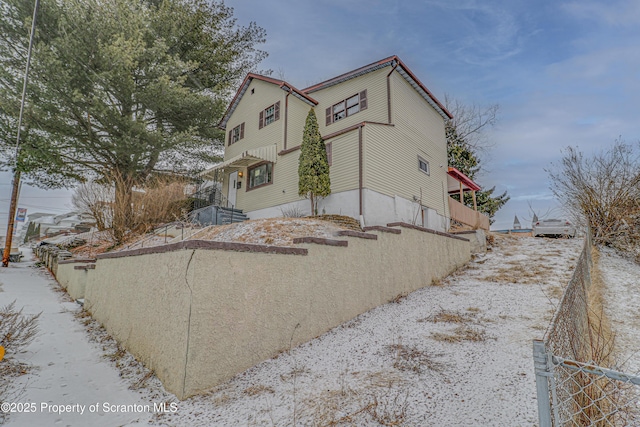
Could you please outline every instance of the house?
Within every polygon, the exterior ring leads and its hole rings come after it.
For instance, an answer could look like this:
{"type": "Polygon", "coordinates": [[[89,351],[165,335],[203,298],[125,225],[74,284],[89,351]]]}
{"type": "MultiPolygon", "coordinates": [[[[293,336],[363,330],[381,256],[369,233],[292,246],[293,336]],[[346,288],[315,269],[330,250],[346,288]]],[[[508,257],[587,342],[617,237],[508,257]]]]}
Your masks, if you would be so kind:
{"type": "Polygon", "coordinates": [[[359,218],[363,225],[385,225],[392,222],[406,222],[442,231],[449,230],[451,200],[448,196],[449,180],[453,177],[448,167],[445,133],[445,121],[453,116],[397,56],[392,56],[301,90],[284,81],[256,74],[247,75],[229,106],[220,124],[226,132],[224,161],[203,173],[204,178],[220,182],[225,206],[242,210],[251,219],[282,216],[288,214],[310,214],[310,202],[298,195],[298,161],[306,116],[313,108],[318,118],[319,130],[325,142],[330,166],[331,194],[319,202],[319,213],[338,214],[359,218]]]}

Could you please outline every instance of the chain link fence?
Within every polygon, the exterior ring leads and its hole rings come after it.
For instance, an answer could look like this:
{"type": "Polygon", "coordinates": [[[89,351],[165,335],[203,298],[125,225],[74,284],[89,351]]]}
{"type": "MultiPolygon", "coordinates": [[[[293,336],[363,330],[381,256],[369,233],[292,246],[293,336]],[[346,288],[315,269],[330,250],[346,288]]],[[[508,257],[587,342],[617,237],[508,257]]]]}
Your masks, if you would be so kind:
{"type": "Polygon", "coordinates": [[[640,377],[597,366],[593,361],[608,351],[609,341],[599,333],[601,329],[593,326],[594,318],[590,317],[589,292],[592,285],[591,275],[592,263],[591,251],[592,245],[591,234],[587,232],[583,249],[572,277],[563,295],[544,340],[534,340],[533,351],[540,427],[591,426],[621,426],[640,425],[640,377]]]}

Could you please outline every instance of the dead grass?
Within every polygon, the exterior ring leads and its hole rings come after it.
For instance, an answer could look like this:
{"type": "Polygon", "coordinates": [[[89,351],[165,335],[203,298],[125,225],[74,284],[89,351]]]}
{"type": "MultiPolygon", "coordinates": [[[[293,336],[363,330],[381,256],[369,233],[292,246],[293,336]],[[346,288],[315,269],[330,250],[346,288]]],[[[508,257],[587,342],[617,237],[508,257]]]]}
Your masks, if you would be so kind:
{"type": "Polygon", "coordinates": [[[333,238],[337,232],[346,228],[332,222],[311,218],[271,218],[246,221],[238,223],[220,226],[213,226],[198,234],[196,238],[202,240],[224,241],[274,245],[279,246],[293,246],[293,239],[299,237],[312,237],[333,238]]]}
{"type": "Polygon", "coordinates": [[[465,341],[476,342],[481,342],[485,341],[489,338],[484,330],[471,327],[467,325],[461,325],[454,330],[453,333],[443,333],[437,332],[431,334],[431,337],[437,341],[452,343],[457,343],[465,341]]]}
{"type": "Polygon", "coordinates": [[[554,269],[543,264],[533,263],[529,263],[525,265],[522,263],[507,263],[511,266],[499,268],[494,274],[484,277],[484,280],[492,282],[503,283],[514,283],[527,284],[538,283],[546,280],[554,271],[554,269]]]}
{"type": "Polygon", "coordinates": [[[243,391],[243,393],[250,396],[254,396],[259,394],[268,393],[274,394],[276,392],[271,387],[260,384],[256,385],[254,385],[247,388],[243,391]]]}
{"type": "Polygon", "coordinates": [[[428,351],[419,349],[415,346],[409,346],[399,343],[386,346],[386,349],[393,355],[394,359],[393,367],[401,371],[410,371],[419,374],[423,373],[425,369],[438,372],[442,371],[446,366],[446,364],[434,360],[437,355],[432,354],[428,351]]]}

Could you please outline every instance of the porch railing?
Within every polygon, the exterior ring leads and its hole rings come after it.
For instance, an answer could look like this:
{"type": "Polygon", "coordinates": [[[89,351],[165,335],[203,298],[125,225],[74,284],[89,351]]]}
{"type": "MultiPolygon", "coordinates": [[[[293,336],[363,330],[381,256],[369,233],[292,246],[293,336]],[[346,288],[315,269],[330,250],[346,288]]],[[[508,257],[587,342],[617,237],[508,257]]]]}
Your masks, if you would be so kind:
{"type": "Polygon", "coordinates": [[[451,219],[455,220],[459,222],[477,229],[489,230],[490,226],[489,218],[485,215],[472,209],[449,197],[449,207],[451,219]]]}

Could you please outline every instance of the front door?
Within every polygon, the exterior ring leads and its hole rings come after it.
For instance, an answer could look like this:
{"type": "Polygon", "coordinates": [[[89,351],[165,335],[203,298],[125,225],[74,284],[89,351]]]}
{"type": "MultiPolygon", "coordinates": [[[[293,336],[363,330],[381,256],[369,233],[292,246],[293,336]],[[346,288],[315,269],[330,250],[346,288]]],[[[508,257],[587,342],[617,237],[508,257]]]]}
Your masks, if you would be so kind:
{"type": "Polygon", "coordinates": [[[227,199],[230,206],[228,207],[235,207],[236,203],[237,184],[238,178],[238,172],[236,171],[229,175],[228,194],[227,199]]]}

